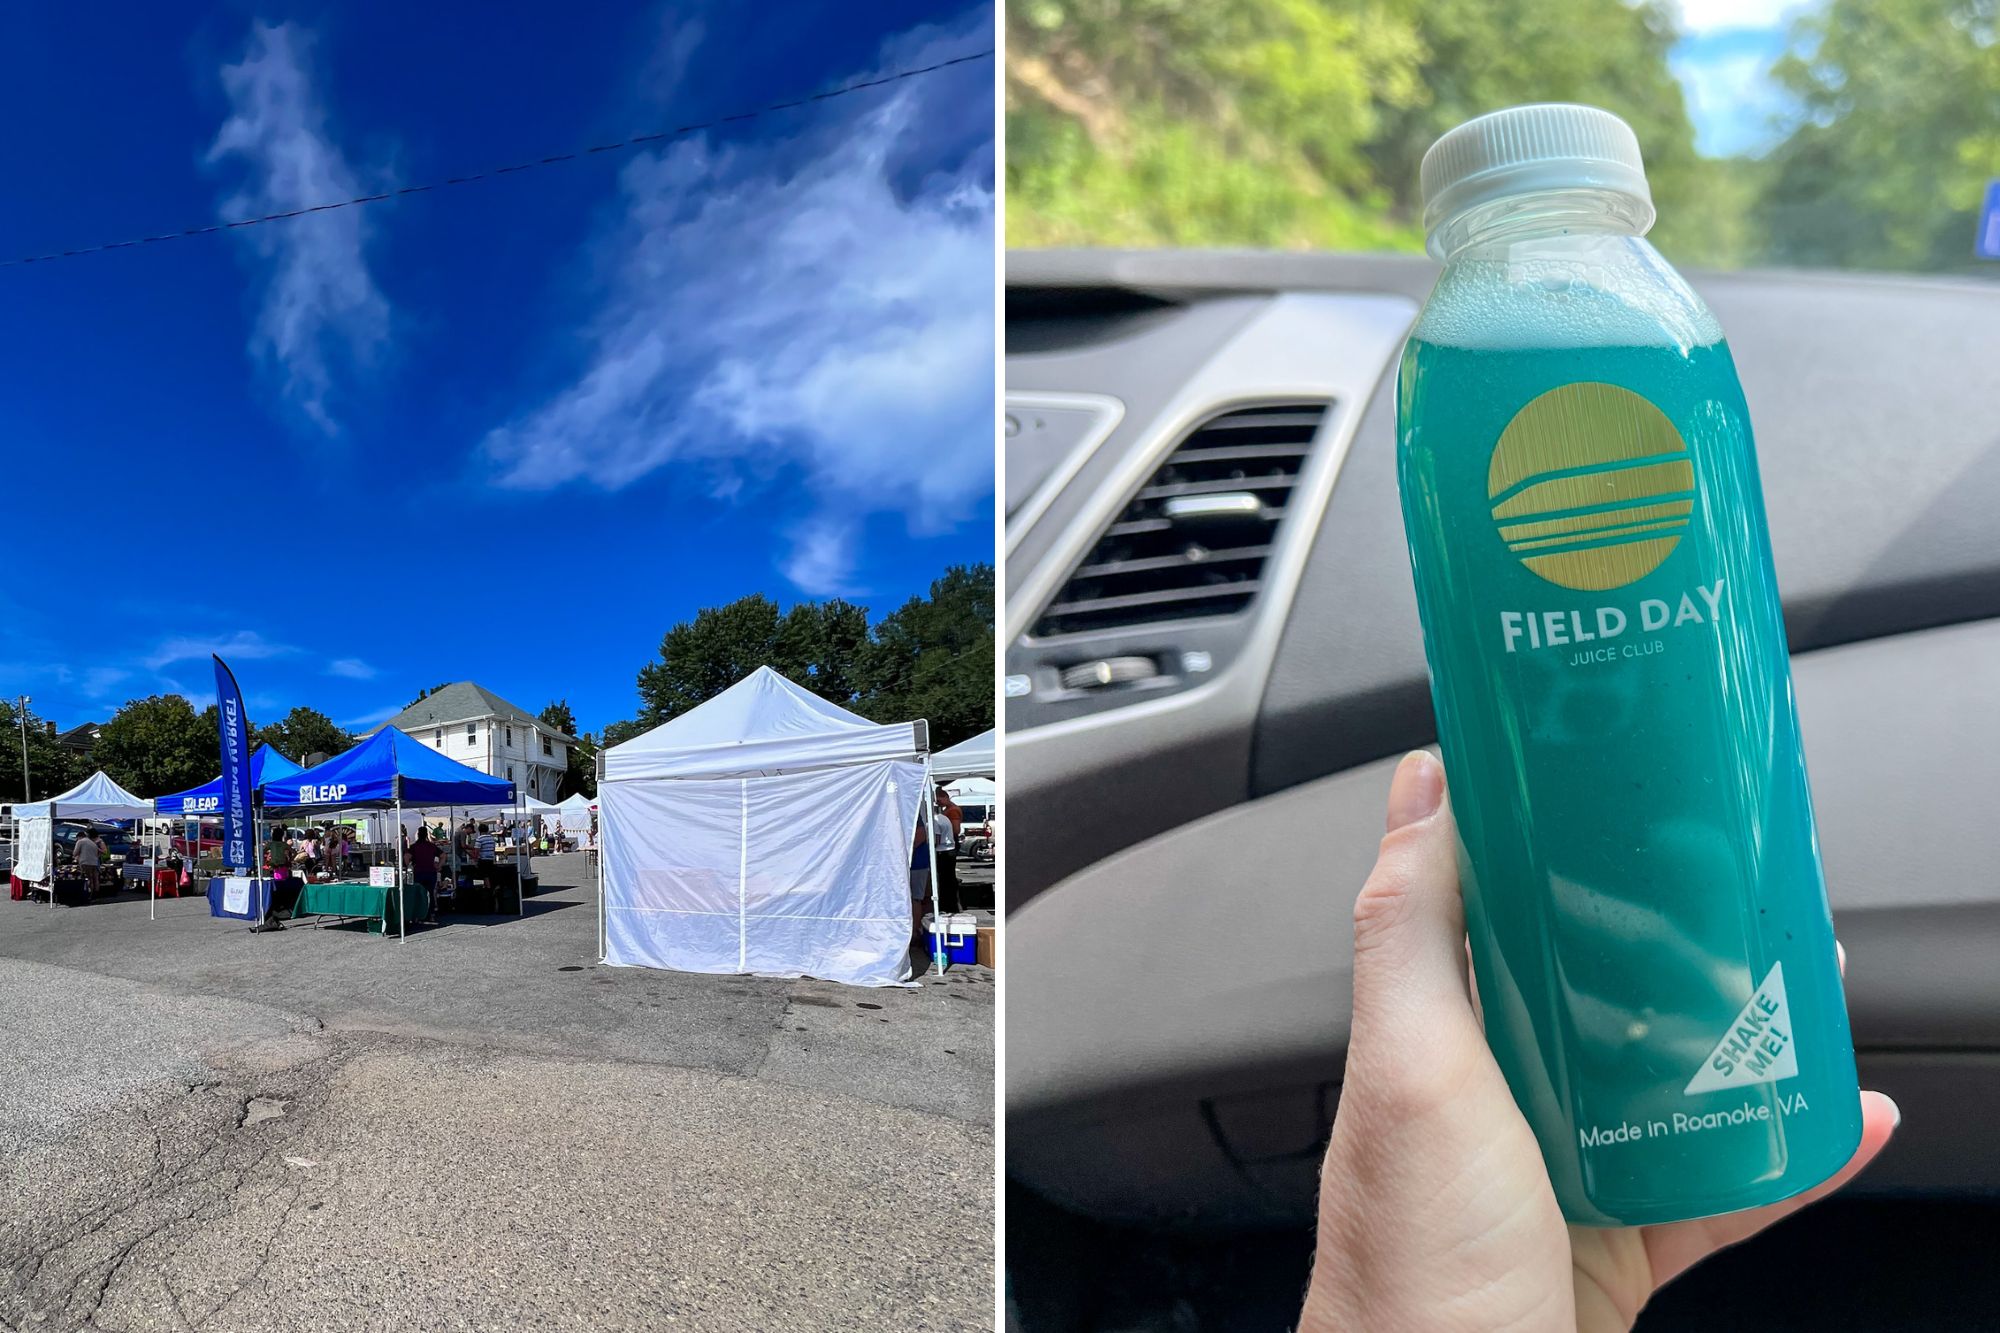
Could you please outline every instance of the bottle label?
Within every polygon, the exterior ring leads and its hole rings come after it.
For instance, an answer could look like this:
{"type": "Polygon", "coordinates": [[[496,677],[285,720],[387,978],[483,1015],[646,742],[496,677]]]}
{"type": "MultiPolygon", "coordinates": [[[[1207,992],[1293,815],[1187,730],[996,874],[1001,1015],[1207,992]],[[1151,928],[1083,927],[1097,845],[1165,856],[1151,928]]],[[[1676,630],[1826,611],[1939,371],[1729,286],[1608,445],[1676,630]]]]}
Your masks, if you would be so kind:
{"type": "MultiPolygon", "coordinates": [[[[1504,428],[1491,454],[1486,480],[1492,520],[1503,544],[1522,565],[1545,583],[1571,591],[1614,592],[1655,572],[1680,545],[1698,496],[1692,459],[1681,433],[1656,405],[1628,388],[1603,382],[1572,382],[1544,392],[1527,403],[1504,428]]],[[[1518,608],[1499,610],[1497,628],[1505,654],[1567,648],[1566,664],[1581,666],[1649,656],[1664,648],[1651,634],[1717,623],[1725,612],[1727,581],[1720,578],[1668,596],[1606,600],[1588,607],[1518,608]]]]}
{"type": "Polygon", "coordinates": [[[1538,395],[1513,417],[1495,445],[1487,474],[1492,517],[1508,549],[1539,578],[1568,589],[1602,591],[1628,586],[1658,568],[1679,544],[1693,507],[1696,480],[1685,441],[1666,415],[1650,401],[1623,387],[1601,382],[1573,382],[1538,395]]]}

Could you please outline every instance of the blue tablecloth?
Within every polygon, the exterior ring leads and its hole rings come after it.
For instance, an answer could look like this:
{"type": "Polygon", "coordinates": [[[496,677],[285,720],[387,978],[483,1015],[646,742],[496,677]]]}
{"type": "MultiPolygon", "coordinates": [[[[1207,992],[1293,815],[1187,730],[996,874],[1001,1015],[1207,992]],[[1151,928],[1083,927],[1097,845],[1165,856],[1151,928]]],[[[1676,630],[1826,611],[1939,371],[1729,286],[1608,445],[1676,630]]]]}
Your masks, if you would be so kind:
{"type": "Polygon", "coordinates": [[[214,877],[207,880],[206,894],[212,916],[255,922],[263,920],[269,890],[269,880],[252,881],[250,897],[250,911],[243,914],[224,910],[225,879],[220,877],[214,877]]]}

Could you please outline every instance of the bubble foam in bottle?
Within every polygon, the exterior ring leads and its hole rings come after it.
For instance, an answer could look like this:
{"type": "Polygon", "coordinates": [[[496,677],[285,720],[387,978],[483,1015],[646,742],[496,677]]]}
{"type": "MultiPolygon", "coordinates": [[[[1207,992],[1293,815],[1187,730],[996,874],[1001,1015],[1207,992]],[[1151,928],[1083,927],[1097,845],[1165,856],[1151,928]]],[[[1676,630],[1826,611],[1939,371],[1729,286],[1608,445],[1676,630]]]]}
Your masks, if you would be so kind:
{"type": "Polygon", "coordinates": [[[1421,165],[1429,246],[1445,265],[1402,357],[1398,398],[1401,495],[1441,746],[1459,832],[1468,928],[1488,1041],[1539,1141],[1564,1214],[1585,1225],[1637,1225],[1709,1215],[1774,1202],[1826,1180],[1852,1156],[1862,1132],[1856,1075],[1791,688],[1787,648],[1745,401],[1720,326],[1698,297],[1643,238],[1655,217],[1635,135],[1621,119],[1591,107],[1543,104],[1483,115],[1442,137],[1421,165]]]}

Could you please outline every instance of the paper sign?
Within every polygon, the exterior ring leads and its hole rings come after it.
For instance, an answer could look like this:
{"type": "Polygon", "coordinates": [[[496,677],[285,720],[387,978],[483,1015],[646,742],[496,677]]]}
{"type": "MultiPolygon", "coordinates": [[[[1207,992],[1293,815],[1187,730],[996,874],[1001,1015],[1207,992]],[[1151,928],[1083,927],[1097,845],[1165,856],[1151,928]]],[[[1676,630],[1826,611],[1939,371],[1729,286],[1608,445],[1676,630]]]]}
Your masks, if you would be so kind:
{"type": "Polygon", "coordinates": [[[396,887],[396,873],[394,867],[383,866],[369,868],[369,882],[371,886],[391,888],[396,887]]]}
{"type": "Polygon", "coordinates": [[[253,882],[251,878],[232,876],[224,879],[223,907],[225,912],[247,916],[250,912],[250,887],[253,882]]]}

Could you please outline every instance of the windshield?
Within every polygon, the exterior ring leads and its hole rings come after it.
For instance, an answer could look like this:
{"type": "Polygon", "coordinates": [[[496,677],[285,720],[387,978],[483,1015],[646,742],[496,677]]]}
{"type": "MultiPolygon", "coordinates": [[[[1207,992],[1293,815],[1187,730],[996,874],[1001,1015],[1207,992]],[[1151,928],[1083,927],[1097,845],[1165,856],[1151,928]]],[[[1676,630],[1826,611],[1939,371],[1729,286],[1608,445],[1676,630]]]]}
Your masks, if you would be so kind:
{"type": "Polygon", "coordinates": [[[1450,0],[1033,0],[1007,7],[1007,238],[1010,246],[1222,247],[1421,252],[1417,163],[1439,134],[1482,112],[1531,101],[1578,101],[1608,108],[1639,134],[1660,219],[1651,238],[1673,262],[1702,267],[1779,266],[2000,274],[2000,61],[1994,0],[1450,0]]]}

